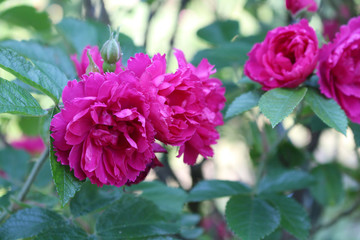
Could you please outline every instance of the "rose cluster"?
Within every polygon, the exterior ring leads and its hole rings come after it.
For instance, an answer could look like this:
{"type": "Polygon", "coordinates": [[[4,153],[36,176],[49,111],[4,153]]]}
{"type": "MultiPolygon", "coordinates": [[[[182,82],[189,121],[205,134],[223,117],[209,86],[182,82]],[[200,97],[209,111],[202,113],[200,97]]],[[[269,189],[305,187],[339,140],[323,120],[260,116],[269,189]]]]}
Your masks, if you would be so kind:
{"type": "Polygon", "coordinates": [[[80,79],[69,81],[63,92],[62,97],[64,107],[52,120],[50,129],[52,133],[54,150],[58,161],[65,165],[69,165],[75,176],[81,180],[89,178],[91,182],[100,186],[104,184],[117,186],[128,185],[142,181],[146,176],[150,169],[161,165],[154,152],[165,152],[164,148],[155,141],[156,140],[168,145],[179,146],[179,156],[183,155],[184,162],[191,165],[195,163],[198,156],[210,157],[214,154],[211,146],[220,137],[215,127],[224,123],[220,112],[225,105],[224,90],[220,80],[209,76],[215,72],[214,67],[204,58],[197,68],[186,61],[183,53],[179,50],[174,50],[179,66],[175,73],[166,73],[166,62],[165,55],[156,54],[152,59],[147,54],[139,53],[129,59],[126,67],[116,64],[115,72],[103,72],[100,53],[97,47],[88,46],[84,51],[80,62],[73,57],[80,79]],[[89,62],[85,56],[88,49],[100,72],[91,72],[85,75],[89,62]]]}

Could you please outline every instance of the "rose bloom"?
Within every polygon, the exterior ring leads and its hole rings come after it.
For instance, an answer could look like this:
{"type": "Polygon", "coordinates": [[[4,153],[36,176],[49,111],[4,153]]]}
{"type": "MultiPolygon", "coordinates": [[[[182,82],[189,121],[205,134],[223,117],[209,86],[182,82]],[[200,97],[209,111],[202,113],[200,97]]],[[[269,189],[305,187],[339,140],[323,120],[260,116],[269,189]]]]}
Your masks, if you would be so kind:
{"type": "MultiPolygon", "coordinates": [[[[81,57],[80,62],[77,58],[77,54],[71,55],[70,57],[74,64],[79,78],[84,74],[86,73],[86,70],[89,64],[89,60],[87,55],[87,51],[90,50],[90,54],[95,63],[99,69],[101,74],[102,72],[103,74],[103,69],[102,67],[104,62],[101,56],[98,46],[93,46],[87,45],[84,49],[81,55],[81,57]]],[[[118,73],[122,71],[121,66],[121,61],[117,61],[116,66],[115,73],[118,73]]]]}
{"type": "Polygon", "coordinates": [[[300,11],[305,9],[306,10],[310,12],[316,12],[318,8],[317,3],[313,0],[286,0],[286,8],[294,15],[300,11]]]}
{"type": "Polygon", "coordinates": [[[46,147],[44,143],[42,138],[39,136],[31,137],[33,136],[25,136],[20,139],[12,142],[10,144],[13,148],[18,149],[24,150],[33,155],[39,154],[43,152],[44,151],[46,147]]]}
{"type": "Polygon", "coordinates": [[[100,186],[107,184],[118,186],[135,183],[143,179],[150,169],[160,164],[154,154],[154,149],[160,149],[154,142],[155,131],[148,118],[150,111],[149,105],[139,87],[139,81],[131,71],[124,71],[118,74],[112,73],[89,73],[89,75],[83,75],[83,80],[79,82],[75,80],[69,81],[63,92],[62,96],[64,107],[61,112],[55,115],[51,123],[50,129],[52,133],[54,149],[58,161],[65,165],[69,165],[78,179],[82,180],[88,177],[92,183],[100,186]]]}
{"type": "Polygon", "coordinates": [[[335,38],[335,36],[338,31],[340,27],[339,21],[336,19],[330,19],[328,20],[324,20],[323,23],[323,36],[331,41],[335,38]]]}
{"type": "Polygon", "coordinates": [[[221,112],[225,102],[225,89],[221,87],[221,81],[209,76],[216,72],[206,59],[202,60],[197,68],[187,62],[182,52],[175,49],[175,55],[179,64],[179,68],[175,73],[165,74],[166,64],[164,56],[156,55],[151,59],[145,54],[137,54],[128,61],[128,69],[137,73],[151,107],[150,118],[156,130],[156,138],[164,143],[176,146],[180,146],[179,156],[184,155],[184,162],[191,165],[195,163],[198,155],[200,154],[205,157],[213,156],[213,151],[210,145],[215,144],[219,136],[215,126],[224,124],[221,112]],[[138,62],[146,63],[140,70],[138,62]]]}
{"type": "Polygon", "coordinates": [[[279,27],[269,31],[262,43],[256,43],[248,54],[249,58],[244,67],[244,73],[251,79],[261,84],[263,90],[268,90],[281,87],[288,88],[294,88],[306,80],[316,67],[318,54],[318,43],[315,31],[308,25],[307,19],[302,19],[299,23],[283,27],[279,27]]]}
{"type": "Polygon", "coordinates": [[[333,41],[323,46],[320,51],[319,56],[318,72],[320,89],[325,96],[335,99],[345,112],[350,119],[356,123],[360,123],[360,17],[356,17],[349,21],[348,25],[342,26],[333,41]]]}

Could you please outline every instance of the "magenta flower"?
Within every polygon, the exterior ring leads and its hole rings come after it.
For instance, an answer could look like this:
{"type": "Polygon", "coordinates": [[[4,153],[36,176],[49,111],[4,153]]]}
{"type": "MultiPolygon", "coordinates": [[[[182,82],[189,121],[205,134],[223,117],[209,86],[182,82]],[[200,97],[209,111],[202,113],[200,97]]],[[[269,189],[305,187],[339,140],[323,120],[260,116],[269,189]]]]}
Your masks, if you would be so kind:
{"type": "Polygon", "coordinates": [[[283,27],[276,28],[268,32],[265,39],[262,43],[256,43],[248,54],[249,58],[244,67],[244,72],[246,76],[262,85],[262,90],[268,90],[281,87],[290,88],[294,88],[306,80],[316,67],[318,54],[318,43],[315,31],[308,25],[307,19],[302,19],[299,23],[283,27]]]}
{"type": "Polygon", "coordinates": [[[75,80],[69,81],[63,92],[62,96],[64,107],[61,112],[55,115],[51,123],[50,129],[54,140],[53,144],[56,152],[57,160],[64,165],[69,165],[78,179],[82,180],[88,177],[92,183],[96,183],[99,187],[106,184],[121,186],[127,183],[136,182],[138,177],[142,177],[142,172],[146,171],[158,164],[154,154],[153,148],[159,148],[154,143],[155,130],[148,119],[150,111],[149,105],[146,101],[144,94],[140,91],[138,79],[131,71],[125,71],[118,74],[112,73],[101,74],[97,73],[91,73],[83,76],[83,80],[79,82],[75,80]]]}
{"type": "MultiPolygon", "coordinates": [[[[71,59],[74,63],[79,79],[84,73],[85,75],[86,71],[86,70],[89,64],[89,60],[87,55],[87,51],[90,50],[90,54],[92,57],[95,63],[98,67],[100,71],[100,73],[103,73],[103,59],[101,58],[101,54],[99,50],[98,46],[93,46],[87,45],[84,49],[82,53],[80,61],[77,58],[77,54],[71,55],[71,59]]],[[[122,66],[120,61],[116,63],[116,66],[115,73],[118,73],[122,71],[121,66],[122,66]]]]}
{"type": "Polygon", "coordinates": [[[340,30],[333,41],[323,46],[320,50],[318,71],[320,90],[324,95],[337,101],[350,119],[356,123],[360,123],[360,40],[360,17],[356,17],[349,21],[348,25],[341,26],[340,30]]]}
{"type": "Polygon", "coordinates": [[[10,144],[13,148],[18,149],[24,150],[33,155],[42,153],[45,149],[46,147],[44,143],[42,138],[39,136],[34,137],[28,136],[24,136],[19,140],[11,142],[10,144]]]}
{"type": "Polygon", "coordinates": [[[294,15],[298,13],[298,12],[302,10],[306,10],[310,12],[316,12],[318,8],[317,3],[313,0],[286,0],[286,8],[294,15]]]}

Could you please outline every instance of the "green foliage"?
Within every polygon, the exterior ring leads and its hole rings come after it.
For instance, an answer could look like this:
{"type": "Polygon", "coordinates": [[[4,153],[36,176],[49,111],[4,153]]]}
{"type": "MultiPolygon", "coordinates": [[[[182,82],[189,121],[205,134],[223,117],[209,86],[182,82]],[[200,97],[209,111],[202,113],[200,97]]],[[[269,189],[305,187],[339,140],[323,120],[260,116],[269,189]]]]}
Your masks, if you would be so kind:
{"type": "Polygon", "coordinates": [[[197,33],[198,36],[206,41],[210,42],[212,44],[217,45],[223,43],[230,42],[235,36],[239,34],[239,25],[238,21],[230,20],[219,20],[205,27],[198,30],[197,33]]]}
{"type": "Polygon", "coordinates": [[[263,238],[271,233],[279,226],[281,217],[279,211],[275,208],[265,201],[259,198],[250,196],[243,196],[240,195],[231,197],[227,204],[225,213],[227,222],[230,228],[233,232],[244,240],[258,240],[263,238]]]}
{"type": "Polygon", "coordinates": [[[230,118],[249,110],[254,107],[257,106],[262,92],[259,90],[255,90],[243,94],[236,98],[230,105],[226,113],[225,118],[230,118]]]}
{"type": "Polygon", "coordinates": [[[354,137],[355,143],[357,147],[360,147],[360,124],[355,123],[351,122],[350,121],[349,126],[351,129],[354,135],[354,137]]]}
{"type": "Polygon", "coordinates": [[[29,167],[29,165],[30,155],[24,151],[18,150],[11,148],[0,149],[0,169],[4,171],[5,171],[9,178],[9,181],[14,182],[16,183],[20,181],[21,182],[23,181],[28,171],[29,167]]]}
{"type": "Polygon", "coordinates": [[[292,112],[294,109],[301,101],[304,97],[307,91],[307,88],[291,89],[287,89],[277,88],[269,91],[262,95],[259,102],[259,106],[262,112],[270,121],[273,127],[274,127],[292,112]]]}
{"type": "Polygon", "coordinates": [[[29,115],[34,115],[36,116],[43,115],[46,113],[41,107],[38,102],[34,99],[30,93],[22,88],[16,84],[5,80],[0,78],[0,113],[9,113],[29,115]]]}
{"type": "Polygon", "coordinates": [[[243,194],[249,194],[250,190],[247,186],[239,182],[228,181],[220,180],[205,180],[200,182],[190,191],[188,199],[189,202],[197,202],[206,200],[210,200],[216,198],[234,195],[243,194]]]}
{"type": "Polygon", "coordinates": [[[327,99],[316,91],[312,89],[309,89],[308,93],[305,98],[306,102],[310,105],[312,109],[319,118],[329,126],[346,135],[347,123],[347,118],[344,112],[336,102],[332,99],[327,99]]]}

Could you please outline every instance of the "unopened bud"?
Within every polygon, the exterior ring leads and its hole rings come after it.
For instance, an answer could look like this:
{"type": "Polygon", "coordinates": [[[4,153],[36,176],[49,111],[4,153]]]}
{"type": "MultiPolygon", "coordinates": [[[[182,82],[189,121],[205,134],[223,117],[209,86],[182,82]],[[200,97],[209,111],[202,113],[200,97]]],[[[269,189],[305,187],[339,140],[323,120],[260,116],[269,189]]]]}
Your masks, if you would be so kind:
{"type": "Polygon", "coordinates": [[[106,62],[104,62],[103,65],[103,71],[106,72],[115,72],[116,66],[116,64],[115,63],[111,64],[110,64],[106,62]]]}
{"type": "Polygon", "coordinates": [[[101,49],[101,55],[105,63],[114,64],[120,60],[122,56],[122,54],[120,44],[118,41],[119,32],[116,33],[112,32],[110,27],[109,25],[110,35],[109,40],[107,40],[104,44],[101,49]],[[115,33],[115,37],[114,35],[115,33]]]}
{"type": "Polygon", "coordinates": [[[91,55],[90,53],[90,49],[89,51],[88,49],[87,54],[89,60],[89,64],[86,70],[86,74],[89,74],[91,72],[100,72],[99,68],[98,67],[93,60],[91,55]]]}

